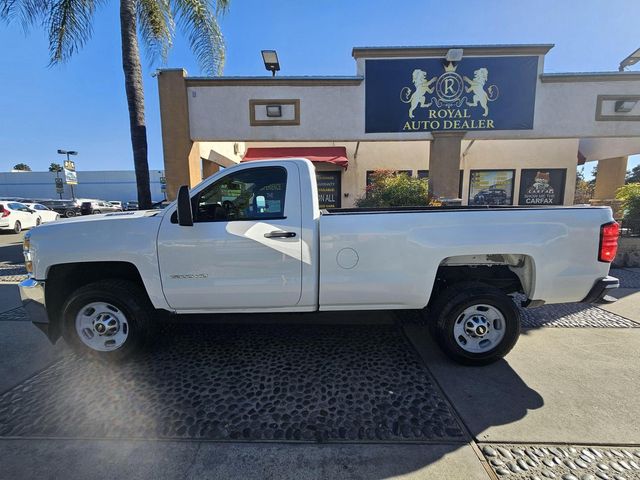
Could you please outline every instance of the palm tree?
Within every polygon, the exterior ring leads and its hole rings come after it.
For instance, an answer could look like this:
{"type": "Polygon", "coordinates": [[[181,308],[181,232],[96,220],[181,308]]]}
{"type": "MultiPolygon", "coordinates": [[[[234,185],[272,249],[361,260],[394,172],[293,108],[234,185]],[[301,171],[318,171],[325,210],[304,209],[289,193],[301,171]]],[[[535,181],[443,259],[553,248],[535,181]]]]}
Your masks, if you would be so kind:
{"type": "MultiPolygon", "coordinates": [[[[151,208],[151,200],[148,164],[143,85],[139,46],[139,37],[153,61],[160,56],[164,62],[171,47],[176,23],[187,37],[191,47],[202,69],[210,75],[219,75],[222,71],[225,54],[223,37],[216,18],[228,9],[229,0],[120,0],[120,25],[122,48],[122,59],[130,124],[130,130],[137,185],[139,208],[151,208]]],[[[0,19],[9,22],[16,19],[20,20],[25,28],[40,25],[48,30],[50,58],[50,65],[65,63],[91,38],[93,16],[101,0],[0,0],[0,19]]]]}

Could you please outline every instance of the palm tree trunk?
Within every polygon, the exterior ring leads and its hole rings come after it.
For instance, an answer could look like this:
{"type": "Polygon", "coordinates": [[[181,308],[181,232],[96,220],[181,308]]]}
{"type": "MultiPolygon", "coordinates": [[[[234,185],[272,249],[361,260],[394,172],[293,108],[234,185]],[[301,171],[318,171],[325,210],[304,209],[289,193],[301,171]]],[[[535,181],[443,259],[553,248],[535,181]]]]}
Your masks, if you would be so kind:
{"type": "Polygon", "coordinates": [[[147,142],[144,105],[144,96],[136,20],[136,9],[134,0],[120,0],[120,16],[122,47],[122,57],[126,92],[130,121],[130,130],[136,177],[138,200],[140,209],[147,209],[151,207],[151,198],[147,151],[147,142]]]}

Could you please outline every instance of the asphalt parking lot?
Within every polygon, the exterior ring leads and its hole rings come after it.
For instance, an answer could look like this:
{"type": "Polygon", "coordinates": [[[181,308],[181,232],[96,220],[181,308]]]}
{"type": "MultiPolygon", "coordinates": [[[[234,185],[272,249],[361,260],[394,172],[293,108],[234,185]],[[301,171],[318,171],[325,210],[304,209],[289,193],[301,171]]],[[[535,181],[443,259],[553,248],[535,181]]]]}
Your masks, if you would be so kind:
{"type": "Polygon", "coordinates": [[[640,479],[640,270],[615,270],[622,282],[619,302],[606,306],[568,304],[525,311],[521,341],[506,359],[484,368],[454,365],[439,352],[422,324],[390,312],[309,315],[225,316],[210,324],[167,325],[159,328],[153,344],[138,360],[119,365],[105,365],[72,355],[61,342],[53,347],[28,321],[18,300],[16,282],[22,277],[20,235],[0,235],[0,459],[0,478],[334,478],[390,478],[485,479],[489,478],[640,479]]]}

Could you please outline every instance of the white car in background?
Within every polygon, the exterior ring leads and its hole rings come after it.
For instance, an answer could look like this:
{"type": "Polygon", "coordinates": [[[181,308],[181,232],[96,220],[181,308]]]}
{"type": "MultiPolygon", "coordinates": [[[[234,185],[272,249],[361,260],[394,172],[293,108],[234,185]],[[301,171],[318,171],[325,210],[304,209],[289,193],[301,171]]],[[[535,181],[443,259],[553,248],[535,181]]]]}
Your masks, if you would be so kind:
{"type": "Polygon", "coordinates": [[[52,222],[58,220],[61,216],[55,211],[50,209],[44,205],[37,203],[26,203],[27,207],[31,209],[36,211],[39,216],[40,216],[42,223],[52,222]]]}
{"type": "Polygon", "coordinates": [[[18,234],[22,229],[35,227],[42,223],[41,217],[36,210],[30,208],[23,203],[10,201],[0,201],[0,230],[10,230],[18,234]]]}
{"type": "Polygon", "coordinates": [[[112,200],[107,202],[114,206],[118,208],[122,211],[123,209],[123,205],[122,201],[114,201],[112,200]]]}

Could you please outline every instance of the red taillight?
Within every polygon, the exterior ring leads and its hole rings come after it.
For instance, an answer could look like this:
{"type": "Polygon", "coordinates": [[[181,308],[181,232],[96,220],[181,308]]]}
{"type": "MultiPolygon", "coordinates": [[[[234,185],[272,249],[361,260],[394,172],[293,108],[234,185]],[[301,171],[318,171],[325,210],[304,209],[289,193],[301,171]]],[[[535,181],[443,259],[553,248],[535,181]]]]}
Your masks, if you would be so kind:
{"type": "Polygon", "coordinates": [[[3,208],[2,211],[2,218],[4,218],[10,215],[10,211],[6,209],[3,208]]]}
{"type": "Polygon", "coordinates": [[[611,222],[601,226],[600,233],[600,241],[598,261],[610,263],[614,260],[617,252],[619,232],[619,224],[615,222],[611,222]]]}

